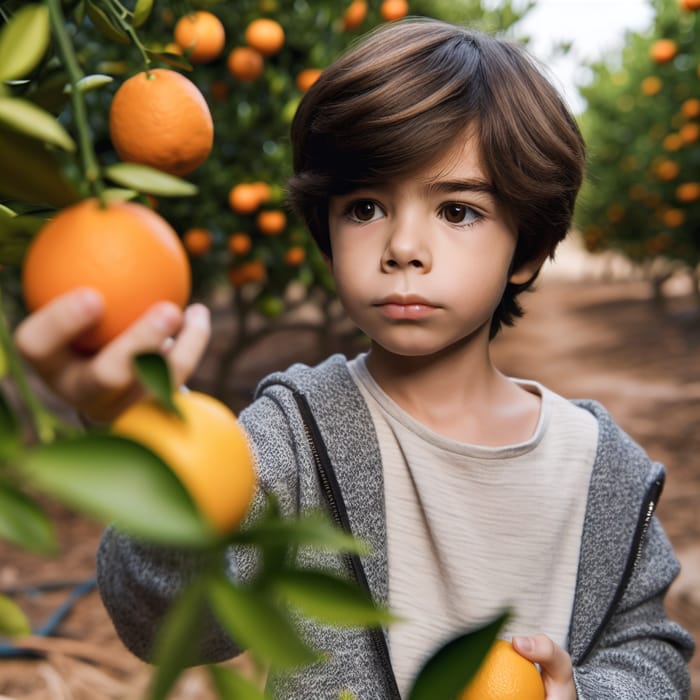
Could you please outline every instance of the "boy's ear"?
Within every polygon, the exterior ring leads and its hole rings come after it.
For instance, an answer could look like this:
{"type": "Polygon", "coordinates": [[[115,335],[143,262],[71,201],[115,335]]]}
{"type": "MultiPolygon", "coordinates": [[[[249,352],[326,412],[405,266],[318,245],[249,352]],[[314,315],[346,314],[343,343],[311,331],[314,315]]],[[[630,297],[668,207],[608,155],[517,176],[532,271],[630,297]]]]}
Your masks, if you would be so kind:
{"type": "Polygon", "coordinates": [[[512,284],[519,285],[526,284],[536,277],[545,261],[548,256],[548,251],[544,250],[537,257],[527,261],[509,275],[509,282],[512,284]]]}

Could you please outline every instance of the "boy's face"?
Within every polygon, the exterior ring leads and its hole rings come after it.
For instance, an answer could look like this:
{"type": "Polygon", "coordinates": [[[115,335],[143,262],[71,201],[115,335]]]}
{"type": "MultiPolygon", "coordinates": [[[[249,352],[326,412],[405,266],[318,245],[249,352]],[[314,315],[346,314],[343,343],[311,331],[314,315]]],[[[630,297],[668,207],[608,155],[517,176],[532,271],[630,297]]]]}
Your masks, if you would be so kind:
{"type": "MultiPolygon", "coordinates": [[[[470,138],[439,161],[409,177],[331,198],[329,209],[330,240],[333,255],[332,268],[339,296],[352,320],[375,342],[391,353],[403,356],[429,355],[488,332],[491,318],[504,292],[517,239],[516,228],[497,201],[479,163],[476,139],[470,138]]],[[[514,282],[528,281],[531,271],[526,269],[510,276],[514,282]]]]}

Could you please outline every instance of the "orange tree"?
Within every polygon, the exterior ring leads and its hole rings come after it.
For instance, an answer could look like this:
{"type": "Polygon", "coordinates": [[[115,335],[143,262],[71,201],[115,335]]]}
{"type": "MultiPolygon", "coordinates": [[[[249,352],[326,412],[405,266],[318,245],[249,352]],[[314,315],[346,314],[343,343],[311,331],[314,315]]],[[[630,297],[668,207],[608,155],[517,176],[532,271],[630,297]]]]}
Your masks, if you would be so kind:
{"type": "Polygon", "coordinates": [[[667,260],[666,271],[679,264],[696,271],[700,257],[700,12],[688,0],[654,0],[655,19],[648,33],[629,33],[622,52],[592,66],[592,81],[580,90],[588,103],[582,121],[590,152],[589,176],[576,216],[589,251],[610,249],[621,252],[635,262],[648,266],[660,256],[667,260]]]}

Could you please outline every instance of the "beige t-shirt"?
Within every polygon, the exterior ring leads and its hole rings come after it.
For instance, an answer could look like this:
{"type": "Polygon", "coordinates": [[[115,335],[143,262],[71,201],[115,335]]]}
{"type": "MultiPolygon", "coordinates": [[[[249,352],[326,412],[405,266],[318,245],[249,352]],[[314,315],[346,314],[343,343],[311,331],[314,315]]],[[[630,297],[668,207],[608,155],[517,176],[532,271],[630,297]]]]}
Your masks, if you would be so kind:
{"type": "Polygon", "coordinates": [[[378,436],[384,470],[389,576],[390,608],[403,619],[389,628],[390,651],[400,690],[405,695],[414,676],[436,648],[454,636],[489,621],[506,608],[513,614],[500,636],[544,632],[562,646],[566,642],[573,603],[583,522],[589,482],[597,445],[598,427],[594,416],[537,383],[517,380],[520,385],[542,396],[540,418],[535,432],[528,441],[504,447],[487,447],[461,443],[435,433],[400,408],[373,380],[361,355],[347,365],[368,405],[378,436]]]}

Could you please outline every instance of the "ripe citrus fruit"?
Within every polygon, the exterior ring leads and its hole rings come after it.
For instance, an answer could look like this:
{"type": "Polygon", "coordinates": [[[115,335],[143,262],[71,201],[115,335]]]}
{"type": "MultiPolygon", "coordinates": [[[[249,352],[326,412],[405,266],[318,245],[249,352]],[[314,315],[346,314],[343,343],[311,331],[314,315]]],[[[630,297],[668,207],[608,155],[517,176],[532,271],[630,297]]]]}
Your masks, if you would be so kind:
{"type": "Polygon", "coordinates": [[[137,402],[120,415],[112,425],[113,432],[145,445],[167,463],[182,482],[202,514],[218,533],[226,533],[236,528],[244,518],[249,508],[255,491],[256,477],[254,462],[246,436],[233,414],[224,404],[203,393],[179,391],[172,398],[182,415],[178,416],[166,410],[152,398],[137,402]]]}
{"type": "Polygon", "coordinates": [[[164,219],[146,206],[128,202],[112,202],[102,209],[97,199],[88,199],[63,210],[42,228],[28,249],[23,265],[22,284],[25,301],[30,310],[38,309],[59,295],[78,287],[88,286],[97,289],[104,299],[105,310],[102,320],[79,339],[76,346],[85,351],[97,350],[119,334],[156,302],[169,300],[184,308],[190,293],[190,271],[186,253],[176,233],[164,219]]]}
{"type": "Polygon", "coordinates": [[[256,223],[259,230],[263,235],[273,236],[281,234],[285,230],[287,223],[287,219],[285,213],[280,210],[267,210],[259,213],[256,219],[256,223]]]}
{"type": "Polygon", "coordinates": [[[194,257],[197,257],[206,254],[211,248],[213,243],[212,234],[207,228],[195,227],[186,231],[183,235],[183,243],[187,252],[194,257]]]}
{"type": "Polygon", "coordinates": [[[662,89],[663,85],[662,81],[656,76],[648,76],[641,81],[641,90],[644,95],[648,96],[652,96],[659,93],[662,89]]]}
{"type": "Polygon", "coordinates": [[[696,98],[689,98],[682,103],[681,107],[681,111],[684,116],[689,119],[696,118],[700,116],[700,99],[696,98]]]}
{"type": "Polygon", "coordinates": [[[284,261],[286,265],[294,267],[300,265],[304,261],[306,257],[306,253],[303,247],[299,246],[293,246],[286,251],[284,257],[284,261]]]}
{"type": "Polygon", "coordinates": [[[225,31],[222,22],[211,12],[199,10],[186,15],[180,18],[175,26],[174,35],[175,41],[187,55],[191,63],[207,63],[218,57],[223,50],[225,43],[225,31]]]}
{"type": "Polygon", "coordinates": [[[402,18],[407,15],[409,8],[406,0],[383,0],[383,1],[380,7],[380,12],[384,20],[389,21],[394,21],[402,18]]]}
{"type": "Polygon", "coordinates": [[[284,45],[285,39],[284,29],[277,21],[265,18],[261,18],[252,21],[247,27],[245,33],[245,39],[247,44],[258,51],[264,56],[271,56],[279,52],[284,45]]]}
{"type": "Polygon", "coordinates": [[[476,675],[462,693],[459,700],[545,700],[545,692],[543,682],[539,672],[534,664],[517,653],[510,642],[502,640],[496,640],[476,675]]]}
{"type": "Polygon", "coordinates": [[[115,93],[110,109],[109,126],[113,145],[122,161],[142,163],[177,176],[183,176],[191,172],[205,161],[212,149],[214,132],[212,118],[207,104],[202,94],[192,82],[178,72],[167,69],[154,69],[147,72],[141,72],[126,80],[115,93]]]}
{"type": "Polygon", "coordinates": [[[305,92],[314,84],[321,74],[321,70],[317,68],[306,68],[297,75],[296,84],[301,92],[305,92]]]}
{"type": "Polygon", "coordinates": [[[242,183],[234,186],[230,191],[228,198],[229,204],[232,210],[237,213],[242,215],[254,213],[263,202],[266,196],[270,196],[256,183],[242,183]]]}
{"type": "Polygon", "coordinates": [[[678,49],[676,42],[670,39],[658,39],[651,45],[650,52],[651,59],[658,63],[666,63],[672,60],[676,56],[678,49]]]}
{"type": "Polygon", "coordinates": [[[252,82],[258,79],[262,75],[264,67],[264,59],[261,53],[255,49],[247,46],[245,47],[235,47],[229,54],[227,60],[227,67],[230,74],[235,78],[243,82],[252,82]]]}
{"type": "Polygon", "coordinates": [[[368,10],[368,5],[366,0],[353,0],[346,9],[343,15],[343,25],[346,30],[351,30],[357,28],[365,21],[368,10]]]}
{"type": "Polygon", "coordinates": [[[252,242],[250,236],[244,232],[237,232],[232,234],[231,234],[228,240],[228,249],[235,255],[244,256],[252,249],[252,242]]]}
{"type": "Polygon", "coordinates": [[[676,162],[669,160],[663,160],[656,166],[656,174],[658,178],[664,181],[672,181],[678,176],[680,169],[676,162]]]}
{"type": "Polygon", "coordinates": [[[675,196],[678,201],[684,203],[691,203],[700,199],[700,183],[696,182],[688,182],[680,185],[676,188],[675,196]]]}
{"type": "Polygon", "coordinates": [[[242,287],[250,283],[260,282],[265,278],[266,270],[263,262],[258,260],[253,260],[242,264],[229,269],[228,274],[229,281],[233,287],[238,288],[242,287]]]}

